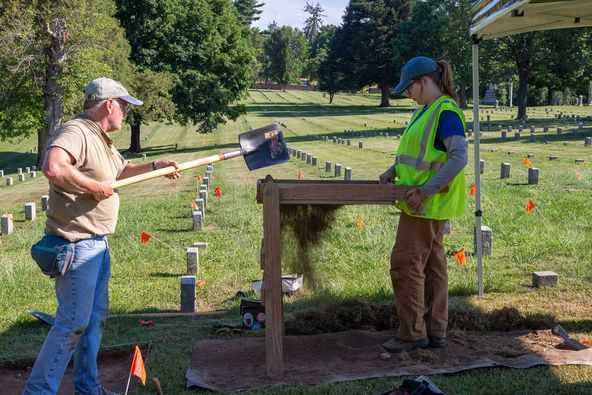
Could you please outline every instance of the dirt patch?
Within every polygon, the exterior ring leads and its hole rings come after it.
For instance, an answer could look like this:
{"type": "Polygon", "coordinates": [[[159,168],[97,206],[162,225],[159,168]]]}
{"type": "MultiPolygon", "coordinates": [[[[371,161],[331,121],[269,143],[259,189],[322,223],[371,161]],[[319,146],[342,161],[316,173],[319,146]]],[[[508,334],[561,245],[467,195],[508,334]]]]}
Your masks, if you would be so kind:
{"type": "MultiPolygon", "coordinates": [[[[300,312],[285,323],[286,334],[293,335],[306,335],[355,330],[383,331],[396,329],[398,325],[398,318],[393,304],[374,304],[364,299],[351,299],[340,303],[324,303],[318,307],[300,312]]],[[[490,313],[485,313],[474,311],[449,311],[449,331],[457,330],[470,331],[507,331],[525,329],[542,329],[551,327],[554,321],[554,317],[549,315],[523,315],[516,309],[508,306],[490,313]]]]}
{"type": "MultiPolygon", "coordinates": [[[[133,353],[113,352],[100,355],[98,360],[99,368],[99,377],[102,384],[107,389],[120,393],[124,393],[131,364],[133,353]]],[[[34,361],[30,362],[32,363],[19,366],[0,367],[0,382],[2,386],[1,393],[6,394],[21,394],[28,378],[34,361]]],[[[74,393],[74,388],[72,384],[72,366],[67,369],[58,394],[61,395],[70,395],[74,393]]],[[[137,378],[132,377],[130,385],[130,390],[137,388],[138,382],[137,378]]]]}
{"type": "Polygon", "coordinates": [[[342,206],[328,205],[281,205],[281,217],[280,221],[282,233],[283,258],[282,261],[286,269],[293,273],[302,273],[307,285],[316,290],[320,289],[321,282],[319,281],[310,255],[311,249],[320,243],[325,232],[331,227],[335,220],[335,211],[342,206]]]}

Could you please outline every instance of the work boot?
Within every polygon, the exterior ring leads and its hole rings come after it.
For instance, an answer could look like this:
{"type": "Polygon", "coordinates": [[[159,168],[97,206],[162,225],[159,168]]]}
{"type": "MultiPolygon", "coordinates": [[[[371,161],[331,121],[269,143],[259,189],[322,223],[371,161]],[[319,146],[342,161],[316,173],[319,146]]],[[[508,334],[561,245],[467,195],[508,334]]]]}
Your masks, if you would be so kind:
{"type": "Polygon", "coordinates": [[[446,345],[445,337],[437,336],[428,336],[429,342],[429,347],[432,348],[444,348],[446,345]]]}
{"type": "MultiPolygon", "coordinates": [[[[99,390],[98,395],[119,395],[121,394],[108,390],[101,386],[99,390]]],[[[79,391],[75,391],[75,395],[86,395],[88,394],[79,391]]]]}
{"type": "Polygon", "coordinates": [[[421,339],[416,341],[407,341],[397,338],[392,339],[382,344],[382,347],[387,351],[391,353],[398,353],[404,351],[408,352],[414,350],[414,349],[425,348],[429,345],[429,341],[427,337],[421,339]]]}

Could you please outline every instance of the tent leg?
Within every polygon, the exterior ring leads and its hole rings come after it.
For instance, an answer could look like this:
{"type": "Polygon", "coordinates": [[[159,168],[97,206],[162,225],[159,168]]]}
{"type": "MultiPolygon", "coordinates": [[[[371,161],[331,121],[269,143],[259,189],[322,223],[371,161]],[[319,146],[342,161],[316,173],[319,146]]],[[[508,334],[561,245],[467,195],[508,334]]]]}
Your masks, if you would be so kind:
{"type": "Polygon", "coordinates": [[[473,90],[473,113],[474,146],[474,156],[476,199],[475,218],[476,246],[475,246],[477,258],[478,282],[478,295],[481,299],[484,295],[483,284],[482,241],[481,222],[482,213],[481,208],[480,162],[480,133],[479,106],[479,37],[473,36],[472,54],[473,90]]]}

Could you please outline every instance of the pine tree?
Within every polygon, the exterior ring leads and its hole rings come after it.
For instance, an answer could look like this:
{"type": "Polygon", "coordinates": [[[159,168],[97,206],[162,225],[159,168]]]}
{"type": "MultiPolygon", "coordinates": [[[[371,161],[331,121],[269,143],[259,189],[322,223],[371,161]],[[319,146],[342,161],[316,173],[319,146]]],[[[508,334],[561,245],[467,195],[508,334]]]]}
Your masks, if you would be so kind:
{"type": "Polygon", "coordinates": [[[319,33],[320,33],[323,23],[321,18],[326,16],[322,14],[324,11],[319,2],[314,6],[313,6],[307,2],[303,10],[311,15],[306,19],[304,28],[304,32],[310,44],[312,44],[319,33]]]}
{"type": "Polygon", "coordinates": [[[238,12],[242,17],[245,25],[250,27],[252,23],[260,19],[259,15],[262,13],[261,7],[263,7],[266,3],[257,3],[257,0],[234,0],[233,3],[234,6],[238,12]]]}

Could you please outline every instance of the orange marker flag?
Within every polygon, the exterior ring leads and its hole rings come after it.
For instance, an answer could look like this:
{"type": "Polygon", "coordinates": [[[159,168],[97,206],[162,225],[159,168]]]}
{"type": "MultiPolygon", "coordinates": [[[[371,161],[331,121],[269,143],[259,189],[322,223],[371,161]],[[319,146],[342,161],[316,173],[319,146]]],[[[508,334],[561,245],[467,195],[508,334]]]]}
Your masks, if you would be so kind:
{"type": "Polygon", "coordinates": [[[460,265],[464,265],[466,263],[465,254],[465,249],[463,248],[455,254],[455,257],[460,265]]]}
{"type": "Polygon", "coordinates": [[[527,213],[531,213],[536,206],[532,200],[530,199],[528,199],[527,205],[526,209],[527,213]]]}
{"type": "Polygon", "coordinates": [[[366,228],[365,227],[365,226],[360,216],[358,216],[357,219],[357,226],[362,229],[366,228]]]}
{"type": "Polygon", "coordinates": [[[151,237],[150,233],[146,232],[147,231],[142,231],[141,236],[141,244],[145,244],[144,245],[148,243],[151,237]]]}
{"type": "Polygon", "coordinates": [[[582,174],[580,172],[576,172],[575,176],[578,181],[582,179],[582,174]]]}
{"type": "Polygon", "coordinates": [[[214,195],[217,197],[221,197],[222,195],[222,191],[220,187],[216,187],[214,191],[214,195]]]}
{"type": "Polygon", "coordinates": [[[201,175],[198,174],[197,179],[199,183],[202,183],[203,179],[201,175]]]}
{"type": "Polygon", "coordinates": [[[528,158],[524,158],[523,162],[524,166],[528,167],[531,166],[531,162],[528,158]]]}
{"type": "Polygon", "coordinates": [[[193,210],[197,210],[198,208],[198,207],[195,201],[193,199],[191,202],[191,206],[193,210]]]}
{"type": "Polygon", "coordinates": [[[583,338],[579,338],[578,341],[579,342],[584,345],[588,347],[590,347],[590,343],[587,339],[583,338]]]}
{"type": "Polygon", "coordinates": [[[202,286],[206,285],[206,280],[202,278],[203,279],[198,280],[197,285],[198,287],[202,287],[202,286]]]}
{"type": "Polygon", "coordinates": [[[474,182],[471,186],[470,191],[471,192],[469,192],[471,196],[475,196],[476,192],[476,188],[474,182]]]}
{"type": "Polygon", "coordinates": [[[146,379],[146,373],[142,356],[141,352],[138,346],[135,346],[135,350],[133,359],[131,367],[130,373],[140,378],[143,385],[145,385],[146,379]]]}
{"type": "Polygon", "coordinates": [[[298,180],[302,180],[303,178],[303,172],[300,170],[298,170],[297,180],[298,178],[298,180]]]}

